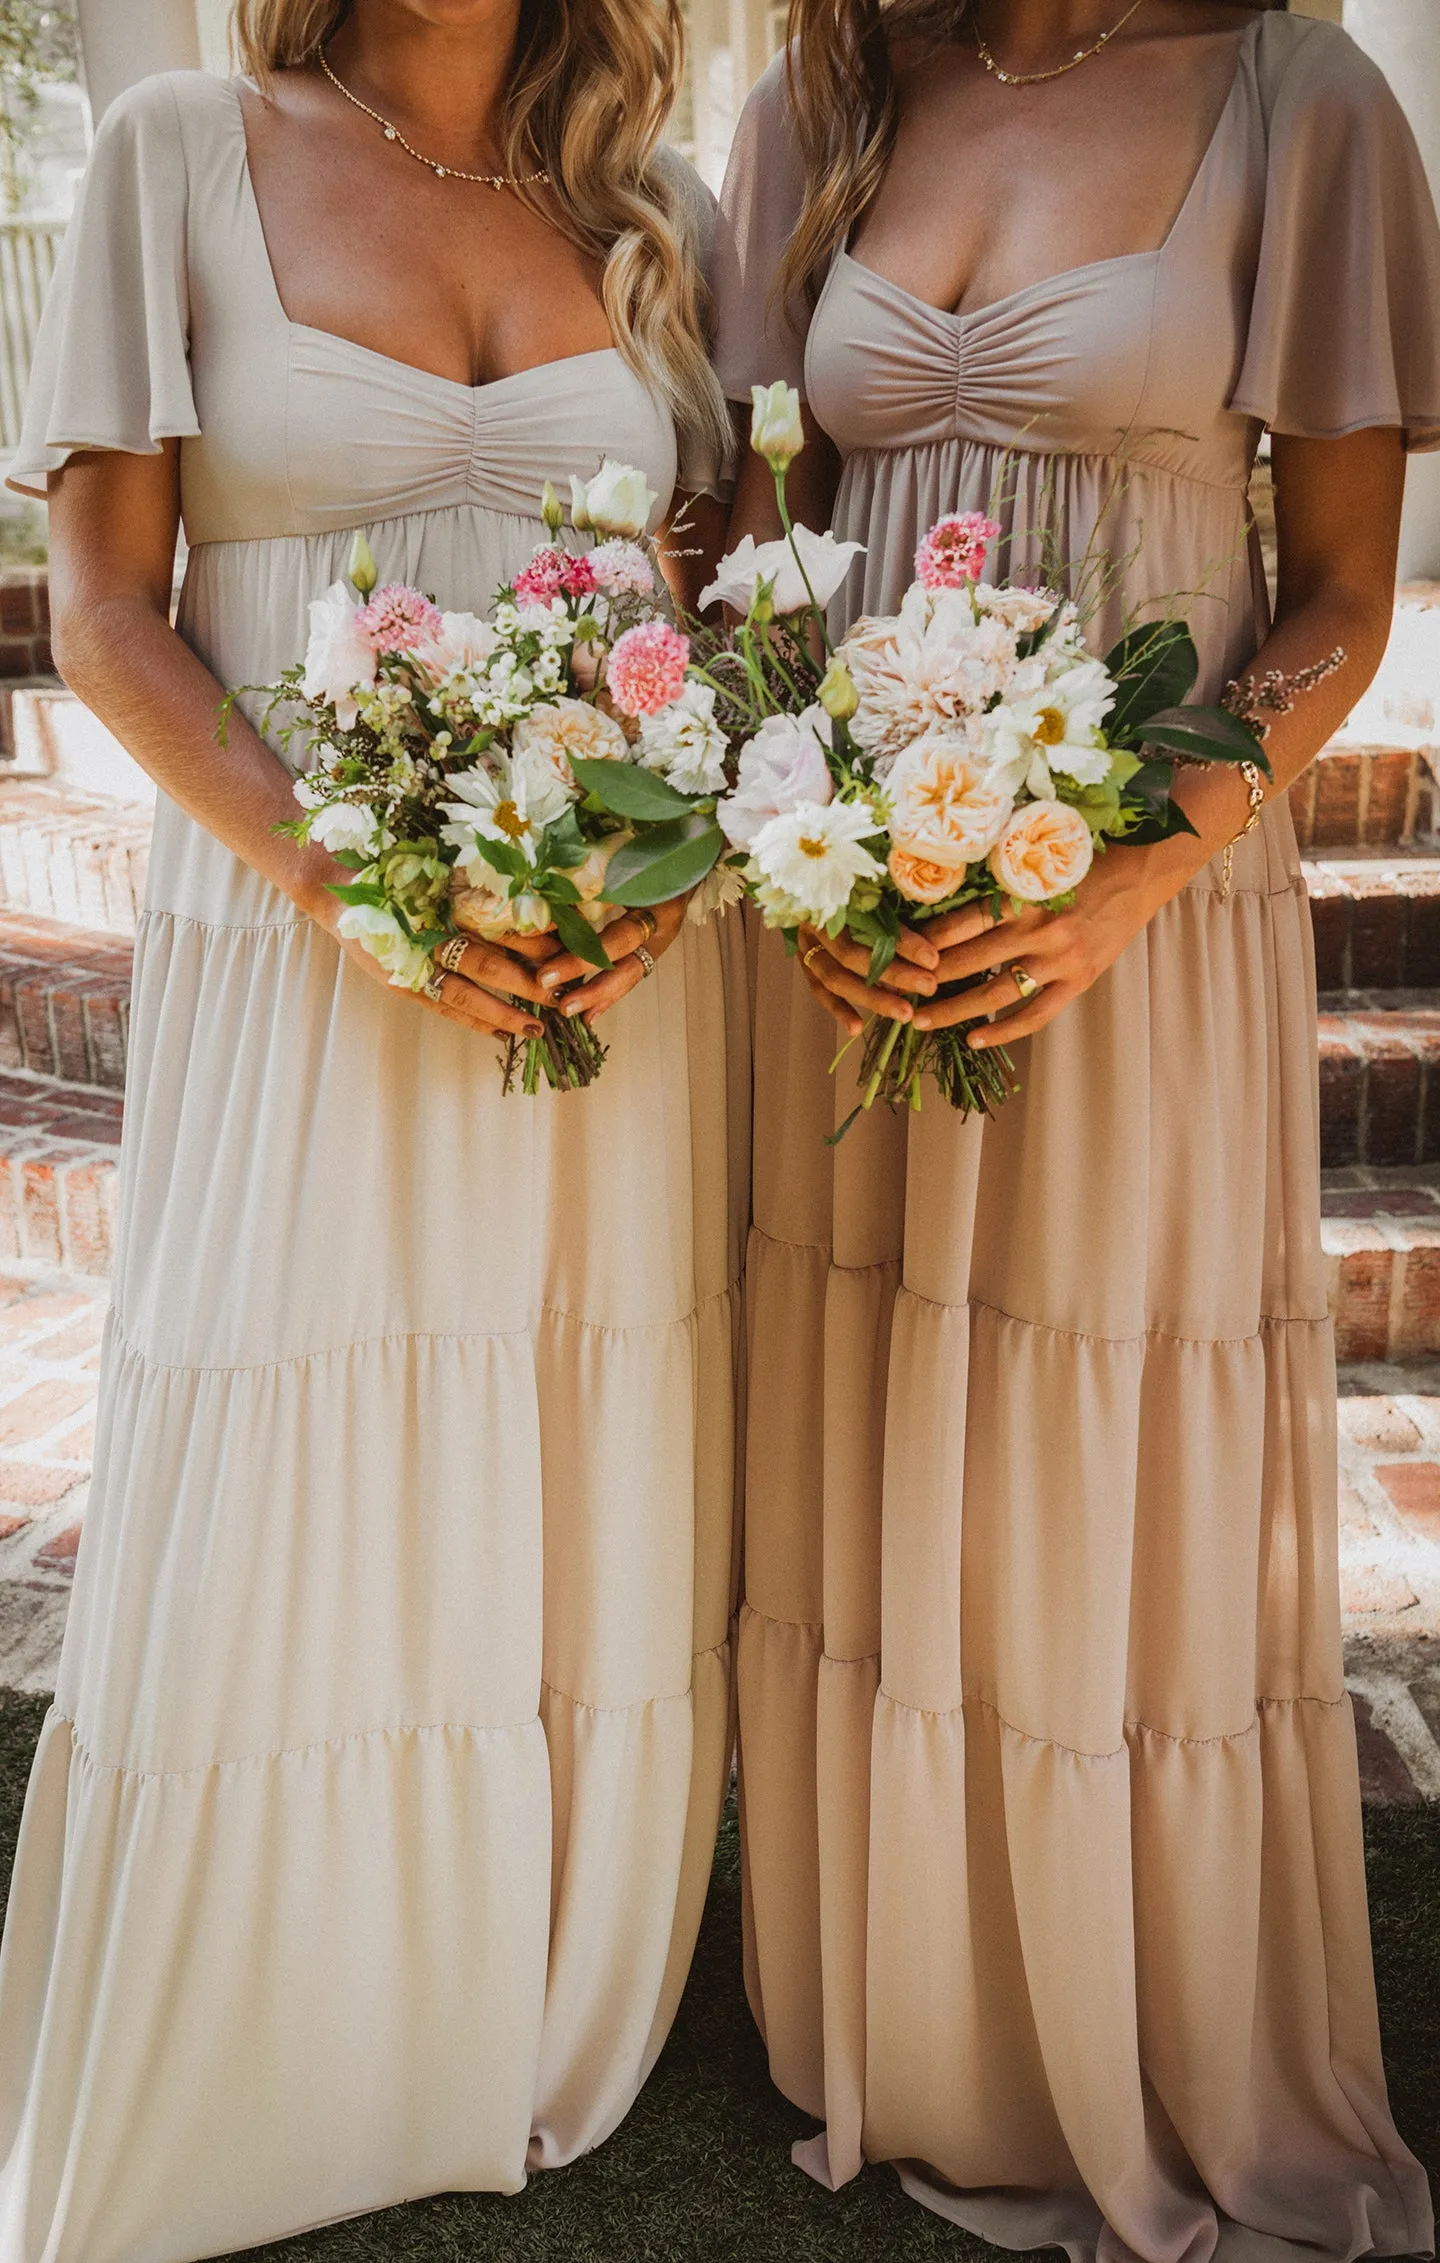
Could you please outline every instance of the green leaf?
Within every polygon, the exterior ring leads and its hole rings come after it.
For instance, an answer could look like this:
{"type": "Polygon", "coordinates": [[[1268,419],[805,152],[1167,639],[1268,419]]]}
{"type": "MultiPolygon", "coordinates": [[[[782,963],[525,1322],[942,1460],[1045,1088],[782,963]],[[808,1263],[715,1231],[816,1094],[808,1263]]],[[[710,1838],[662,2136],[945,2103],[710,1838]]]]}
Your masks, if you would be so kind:
{"type": "Polygon", "coordinates": [[[1178,705],[1192,688],[1198,674],[1198,656],[1187,626],[1178,620],[1147,624],[1130,632],[1107,654],[1105,665],[1118,684],[1115,705],[1105,724],[1106,737],[1115,745],[1137,746],[1143,737],[1143,726],[1161,711],[1178,705]]]}
{"type": "Polygon", "coordinates": [[[667,901],[697,886],[727,849],[725,837],[714,821],[691,814],[673,823],[655,826],[616,852],[608,867],[604,891],[607,901],[631,907],[646,907],[667,901]]]}
{"type": "Polygon", "coordinates": [[[632,820],[663,821],[678,818],[693,809],[693,799],[681,795],[658,774],[627,762],[572,758],[572,767],[578,783],[606,812],[632,820]]]}
{"type": "Polygon", "coordinates": [[[1272,775],[1271,766],[1260,741],[1247,724],[1220,707],[1187,706],[1158,712],[1145,725],[1143,735],[1146,744],[1179,754],[1193,762],[1254,763],[1267,778],[1272,775]]]}
{"type": "Polygon", "coordinates": [[[328,891],[347,904],[356,905],[365,905],[381,908],[386,907],[387,899],[383,889],[373,883],[328,884],[328,891]]]}
{"type": "Polygon", "coordinates": [[[521,851],[508,842],[496,841],[476,832],[473,836],[475,854],[499,874],[512,880],[529,880],[534,868],[521,851]]]}
{"type": "Polygon", "coordinates": [[[608,970],[613,964],[596,932],[573,906],[560,902],[551,902],[556,931],[568,952],[598,968],[608,970]]]}
{"type": "Polygon", "coordinates": [[[544,829],[537,854],[537,865],[562,870],[572,869],[583,863],[589,854],[589,845],[582,836],[575,808],[568,807],[562,816],[544,829]]]}

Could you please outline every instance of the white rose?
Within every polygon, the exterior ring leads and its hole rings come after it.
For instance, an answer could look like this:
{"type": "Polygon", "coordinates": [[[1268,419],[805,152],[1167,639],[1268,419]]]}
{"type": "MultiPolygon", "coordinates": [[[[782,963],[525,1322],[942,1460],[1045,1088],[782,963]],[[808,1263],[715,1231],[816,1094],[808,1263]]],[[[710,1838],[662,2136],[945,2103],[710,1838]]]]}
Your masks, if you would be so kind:
{"type": "Polygon", "coordinates": [[[781,380],[766,387],[752,386],[751,447],[776,470],[785,470],[805,446],[800,397],[797,390],[781,380]]]}
{"type": "Polygon", "coordinates": [[[310,824],[309,839],[333,854],[349,852],[370,857],[389,841],[373,809],[345,803],[332,803],[317,812],[310,824]]]}
{"type": "Polygon", "coordinates": [[[587,484],[572,476],[572,519],[576,530],[634,539],[645,532],[658,498],[639,469],[605,458],[599,472],[587,484]]]}
{"type": "Polygon", "coordinates": [[[855,541],[838,542],[830,531],[818,535],[805,526],[795,526],[793,541],[806,570],[803,576],[790,542],[783,539],[757,545],[750,535],[722,560],[715,581],[702,593],[699,603],[702,611],[718,600],[741,614],[748,614],[765,583],[773,584],[773,610],[781,616],[801,612],[810,602],[806,576],[818,606],[825,606],[843,583],[854,557],[863,554],[865,546],[855,541]]]}
{"type": "Polygon", "coordinates": [[[360,626],[360,612],[344,582],[338,581],[309,606],[310,629],[305,658],[302,691],[306,699],[329,702],[334,708],[341,729],[353,728],[359,716],[354,692],[373,689],[376,677],[377,657],[373,644],[360,626]]]}
{"type": "Polygon", "coordinates": [[[638,757],[640,764],[664,775],[677,791],[689,794],[720,793],[726,785],[725,764],[728,741],[715,719],[716,692],[714,687],[689,680],[679,698],[657,714],[642,717],[638,757]]]}
{"type": "Polygon", "coordinates": [[[717,805],[717,819],[733,847],[752,849],[761,830],[775,817],[803,804],[824,805],[833,798],[834,787],[825,753],[831,744],[831,719],[815,704],[798,716],[768,716],[756,734],[741,748],[736,790],[717,805]]]}
{"type": "Polygon", "coordinates": [[[1091,867],[1094,851],[1091,829],[1079,810],[1057,800],[1027,802],[1016,810],[989,856],[990,868],[1005,893],[1026,903],[1044,903],[1075,888],[1091,867]]]}
{"type": "Polygon", "coordinates": [[[958,877],[967,865],[984,857],[997,840],[1013,808],[1015,796],[1004,775],[985,765],[967,736],[935,730],[914,741],[895,760],[885,781],[891,836],[898,849],[938,866],[949,866],[958,877]]]}
{"type": "Polygon", "coordinates": [[[513,897],[482,880],[474,885],[452,887],[452,910],[457,927],[484,940],[499,941],[513,934],[536,934],[548,932],[552,922],[550,907],[542,897],[529,893],[513,897]]]}
{"type": "Polygon", "coordinates": [[[564,802],[576,798],[578,789],[571,766],[572,756],[587,760],[628,760],[629,743],[616,719],[587,702],[564,696],[537,706],[515,727],[512,743],[517,776],[527,784],[526,806],[544,824],[563,814],[564,802]]]}
{"type": "Polygon", "coordinates": [[[388,973],[393,986],[420,991],[434,972],[431,954],[418,946],[405,935],[392,912],[379,906],[347,904],[342,908],[337,926],[341,938],[357,941],[388,973]]]}
{"type": "Polygon", "coordinates": [[[443,612],[439,632],[416,647],[415,657],[420,666],[438,683],[457,673],[483,672],[495,652],[499,639],[493,625],[468,612],[443,612]]]}

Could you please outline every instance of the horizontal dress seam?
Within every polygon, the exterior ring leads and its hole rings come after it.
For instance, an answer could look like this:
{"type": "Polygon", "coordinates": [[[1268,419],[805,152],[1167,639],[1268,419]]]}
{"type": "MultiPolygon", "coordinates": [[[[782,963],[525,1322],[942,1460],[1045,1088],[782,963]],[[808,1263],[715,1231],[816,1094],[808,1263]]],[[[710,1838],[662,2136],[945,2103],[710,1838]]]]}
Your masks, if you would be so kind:
{"type": "Polygon", "coordinates": [[[1117,450],[1025,447],[1015,439],[1002,445],[957,431],[928,440],[902,440],[891,445],[875,444],[845,450],[844,469],[863,459],[879,461],[951,447],[977,450],[996,455],[1017,455],[1042,461],[1102,465],[1121,463],[1150,473],[1155,476],[1243,501],[1247,489],[1242,481],[1213,480],[1117,450]]]}
{"type": "Polygon", "coordinates": [[[160,906],[145,905],[137,916],[137,926],[163,921],[171,925],[191,927],[204,933],[227,934],[292,934],[309,933],[317,924],[301,913],[293,917],[251,922],[230,922],[200,917],[160,906]]]}
{"type": "MultiPolygon", "coordinates": [[[[1240,1336],[1191,1336],[1156,1326],[1130,1335],[1111,1336],[1095,1331],[1069,1328],[1016,1314],[978,1297],[952,1303],[928,1297],[902,1280],[899,1291],[915,1302],[942,1313],[985,1312],[1023,1328],[1080,1341],[1122,1346],[1154,1341],[1199,1346],[1240,1346],[1261,1341],[1267,1331],[1290,1327],[1327,1328],[1332,1324],[1328,1312],[1315,1315],[1293,1314],[1261,1315],[1256,1331],[1240,1336]]],[[[773,1247],[824,1256],[829,1270],[856,1277],[873,1272],[894,1272],[903,1265],[903,1258],[881,1259],[862,1266],[845,1266],[835,1259],[826,1244],[791,1241],[752,1223],[751,1233],[773,1247]]]]}
{"type": "MultiPolygon", "coordinates": [[[[185,1769],[144,1769],[99,1759],[72,1718],[56,1709],[53,1719],[68,1728],[74,1745],[89,1768],[100,1773],[143,1782],[177,1781],[256,1766],[264,1762],[305,1757],[315,1752],[340,1751],[365,1743],[439,1735],[490,1737],[544,1727],[538,1712],[521,1718],[490,1723],[434,1722],[396,1724],[314,1738],[295,1746],[270,1746],[251,1753],[197,1763],[185,1769]]],[[[692,1697],[693,1687],[631,1700],[628,1704],[604,1707],[590,1705],[542,1680],[541,1687],[576,1710],[605,1715],[618,1715],[658,1705],[672,1705],[692,1697]]],[[[724,1651],[729,1644],[725,1641],[693,1654],[692,1665],[724,1651]]]]}
{"type": "MultiPolygon", "coordinates": [[[[340,540],[359,531],[406,525],[418,519],[467,514],[477,507],[474,497],[468,496],[462,500],[434,503],[348,522],[341,526],[306,528],[250,534],[216,535],[187,542],[190,554],[206,549],[226,547],[251,547],[266,543],[340,540]]],[[[487,502],[480,505],[489,517],[512,521],[522,527],[540,530],[543,523],[530,511],[501,508],[487,502]]],[[[179,437],[193,437],[198,435],[184,434],[179,437]]]]}
{"type": "MultiPolygon", "coordinates": [[[[129,1336],[116,1315],[116,1340],[122,1354],[153,1371],[179,1375],[235,1375],[268,1373],[335,1358],[378,1345],[418,1343],[483,1343],[530,1339],[531,1325],[491,1330],[400,1330],[384,1331],[264,1361],[212,1363],[166,1361],[147,1352],[129,1336]]],[[[589,1331],[618,1336],[688,1328],[707,1307],[737,1295],[741,1285],[737,1280],[699,1300],[687,1313],[651,1322],[616,1324],[591,1320],[542,1303],[537,1314],[589,1331]]]]}

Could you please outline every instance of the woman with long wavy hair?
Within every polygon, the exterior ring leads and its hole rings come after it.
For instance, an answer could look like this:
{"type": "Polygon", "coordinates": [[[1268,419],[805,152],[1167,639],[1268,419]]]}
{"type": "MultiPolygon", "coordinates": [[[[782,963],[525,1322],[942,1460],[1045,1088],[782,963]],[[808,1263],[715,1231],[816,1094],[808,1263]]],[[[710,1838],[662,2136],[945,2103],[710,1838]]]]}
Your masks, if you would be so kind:
{"type": "MultiPolygon", "coordinates": [[[[925,529],[946,511],[989,510],[1002,524],[990,571],[1021,579],[1088,558],[1096,648],[1154,603],[1189,615],[1208,699],[1241,674],[1298,676],[1344,647],[1340,671],[1271,719],[1272,779],[1191,772],[1181,790],[1194,833],[1105,855],[1061,916],[959,914],[914,940],[880,991],[849,944],[804,934],[798,967],[767,946],[759,970],[745,1602],[737,1651],[751,1991],[779,2086],[827,2125],[800,2158],[832,2183],[885,2159],[924,2202],[995,2241],[1113,2262],[1428,2250],[1433,2228],[1425,2177],[1394,2131],[1385,2099],[1367,1932],[1355,1745],[1340,1652],[1333,1349],[1320,1253],[1313,968],[1305,894],[1285,795],[1372,676],[1389,633],[1405,449],[1440,444],[1440,237],[1413,139],[1380,74],[1333,24],[1193,0],[793,0],[790,51],[756,91],[737,137],[717,267],[719,367],[731,398],[783,376],[804,390],[813,443],[794,468],[801,514],[867,546],[833,624],[896,609],[925,529]],[[822,1138],[853,1097],[828,1071],[836,1034],[871,1009],[1011,1047],[1022,1089],[992,1120],[962,1120],[931,1094],[919,1115],[867,1118],[832,1152],[822,1138]],[[1247,478],[1268,425],[1278,494],[1279,580],[1273,624],[1247,503],[1247,478]]],[[[768,474],[757,458],[737,497],[737,530],[770,534],[768,474]]]]}
{"type": "MultiPolygon", "coordinates": [[[[371,959],[336,940],[335,864],[276,830],[295,809],[285,760],[241,714],[216,741],[222,689],[271,680],[304,650],[308,603],[339,578],[362,531],[385,581],[412,581],[447,608],[482,610],[541,540],[540,486],[622,459],[662,498],[712,487],[728,434],[703,343],[706,194],[658,141],[680,68],[679,7],[648,0],[239,0],[239,79],[177,74],[139,84],[106,114],[46,315],[16,483],[50,499],[56,643],[63,672],[161,788],[149,890],[138,939],[120,1234],[93,1488],[57,1692],[33,1775],[0,1970],[0,2258],[11,2263],[180,2263],[441,2189],[513,2190],[604,2139],[626,2112],[666,2036],[697,1929],[728,1755],[733,1303],[748,1105],[745,991],[726,924],[696,927],[677,906],[609,930],[615,969],[586,993],[612,1057],[589,1092],[502,1098],[494,1035],[525,1029],[565,960],[473,944],[432,1001],[387,988],[371,959]],[[190,549],[174,628],[170,584],[179,522],[190,549]]],[[[675,541],[677,575],[704,570],[695,532],[675,541]]]]}

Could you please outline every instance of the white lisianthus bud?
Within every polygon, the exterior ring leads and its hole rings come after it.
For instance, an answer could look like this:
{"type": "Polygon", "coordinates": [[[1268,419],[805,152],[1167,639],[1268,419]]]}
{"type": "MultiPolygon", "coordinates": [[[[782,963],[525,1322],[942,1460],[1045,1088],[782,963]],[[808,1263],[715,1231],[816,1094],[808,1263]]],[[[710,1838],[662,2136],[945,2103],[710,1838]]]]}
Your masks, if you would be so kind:
{"type": "Polygon", "coordinates": [[[563,524],[563,508],[552,482],[547,479],[542,488],[541,515],[543,523],[552,537],[559,533],[563,524]]]}
{"type": "Polygon", "coordinates": [[[571,509],[572,524],[577,532],[591,531],[592,525],[588,510],[588,499],[586,485],[573,473],[570,480],[572,502],[571,509]]]}
{"type": "Polygon", "coordinates": [[[799,392],[782,380],[767,387],[757,385],[752,388],[751,448],[766,460],[777,473],[784,473],[805,446],[799,392]]]}
{"type": "Polygon", "coordinates": [[[372,551],[363,533],[357,531],[353,539],[349,560],[348,575],[353,586],[362,597],[368,596],[378,582],[378,569],[372,551]]]}
{"type": "Polygon", "coordinates": [[[831,659],[816,694],[819,705],[836,721],[848,722],[858,710],[859,696],[853,677],[844,662],[837,656],[831,659]]]}
{"type": "Polygon", "coordinates": [[[572,476],[572,521],[577,530],[633,539],[644,533],[658,498],[639,469],[605,458],[598,473],[586,484],[572,476]]]}

